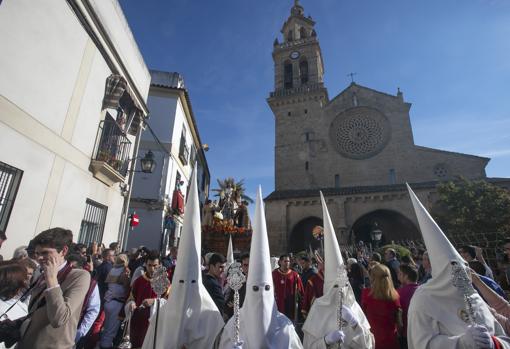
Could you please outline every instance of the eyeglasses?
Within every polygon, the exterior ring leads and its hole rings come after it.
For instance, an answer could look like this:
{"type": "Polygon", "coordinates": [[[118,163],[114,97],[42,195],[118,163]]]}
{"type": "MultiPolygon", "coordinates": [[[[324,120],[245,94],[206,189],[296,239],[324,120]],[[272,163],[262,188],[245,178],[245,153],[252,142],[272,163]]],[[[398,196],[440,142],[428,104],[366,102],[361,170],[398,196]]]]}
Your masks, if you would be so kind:
{"type": "Polygon", "coordinates": [[[249,263],[243,263],[242,266],[247,267],[249,266],[249,263]]]}

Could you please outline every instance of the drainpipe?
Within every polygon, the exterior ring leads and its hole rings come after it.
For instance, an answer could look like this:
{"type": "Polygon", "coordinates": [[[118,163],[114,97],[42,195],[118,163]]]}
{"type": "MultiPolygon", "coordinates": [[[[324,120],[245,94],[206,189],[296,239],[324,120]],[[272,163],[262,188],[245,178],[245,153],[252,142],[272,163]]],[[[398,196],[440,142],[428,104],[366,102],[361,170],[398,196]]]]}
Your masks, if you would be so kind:
{"type": "Polygon", "coordinates": [[[130,200],[133,184],[138,154],[142,131],[143,131],[143,125],[144,119],[139,128],[138,133],[135,140],[135,148],[133,154],[133,158],[130,167],[128,171],[129,175],[128,182],[128,192],[124,199],[123,207],[119,226],[118,241],[121,247],[121,251],[125,251],[127,247],[127,237],[129,230],[129,226],[127,225],[129,209],[130,200]]]}

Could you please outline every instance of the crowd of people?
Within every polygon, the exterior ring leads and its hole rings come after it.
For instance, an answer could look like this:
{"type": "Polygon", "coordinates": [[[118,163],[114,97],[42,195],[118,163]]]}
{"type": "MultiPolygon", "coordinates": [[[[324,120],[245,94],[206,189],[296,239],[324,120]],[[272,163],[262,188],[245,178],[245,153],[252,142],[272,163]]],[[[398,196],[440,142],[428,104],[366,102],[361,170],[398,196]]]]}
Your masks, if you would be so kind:
{"type": "MultiPolygon", "coordinates": [[[[70,322],[57,331],[51,328],[52,324],[40,324],[29,343],[20,343],[19,348],[30,348],[34,340],[64,343],[62,347],[91,348],[112,348],[121,342],[128,322],[123,320],[129,315],[130,339],[134,349],[141,347],[149,324],[150,310],[156,298],[150,283],[152,274],[159,265],[166,267],[170,281],[177,262],[177,248],[173,247],[168,255],[161,257],[157,251],[151,251],[144,247],[125,253],[119,252],[117,243],[112,243],[108,248],[94,243],[90,246],[72,243],[71,231],[57,228],[40,233],[28,246],[17,249],[12,259],[0,263],[0,312],[3,320],[15,321],[24,318],[40,306],[34,305],[41,296],[36,290],[44,282],[50,290],[58,284],[62,286],[72,279],[72,290],[70,300],[54,299],[45,306],[53,308],[54,322],[70,322]],[[66,302],[64,311],[62,302],[66,302]]],[[[344,254],[350,284],[356,300],[364,311],[374,335],[376,348],[407,348],[407,315],[412,296],[418,287],[431,279],[431,266],[427,252],[420,249],[411,249],[412,255],[399,256],[393,248],[384,249],[384,257],[377,251],[368,256],[361,247],[355,255],[344,254]]],[[[296,256],[285,254],[278,257],[278,267],[272,271],[275,298],[278,310],[292,321],[302,338],[301,328],[314,301],[323,296],[324,276],[324,261],[317,250],[313,255],[307,254],[296,256]]],[[[467,245],[459,247],[459,252],[468,263],[472,271],[474,285],[483,298],[495,311],[505,329],[510,330],[510,308],[505,291],[494,279],[492,270],[485,261],[480,248],[467,245]]],[[[226,322],[232,317],[234,312],[234,293],[226,283],[226,258],[218,252],[203,253],[203,283],[226,322]]],[[[249,252],[237,256],[243,273],[247,276],[249,271],[249,252]]],[[[246,294],[246,282],[239,291],[241,308],[246,294]]],[[[510,255],[510,247],[504,251],[510,255]]]]}
{"type": "MultiPolygon", "coordinates": [[[[510,306],[505,292],[493,275],[506,276],[506,272],[493,270],[485,260],[481,248],[469,245],[459,246],[456,251],[436,225],[430,225],[430,219],[417,201],[413,201],[421,229],[431,233],[424,234],[424,244],[411,244],[409,254],[402,255],[393,247],[369,252],[361,245],[356,250],[340,249],[324,202],[324,250],[297,255],[285,254],[279,256],[276,268],[271,266],[260,195],[257,205],[251,251],[236,256],[245,279],[236,296],[226,280],[232,264],[228,265],[224,255],[202,250],[197,259],[193,251],[200,249],[196,239],[200,225],[195,216],[188,219],[180,248],[172,247],[166,256],[143,247],[121,252],[116,242],[107,247],[93,243],[89,246],[73,243],[73,232],[62,228],[54,228],[41,232],[25,246],[16,250],[12,259],[0,262],[0,348],[115,348],[129,340],[132,348],[153,348],[146,343],[167,336],[186,337],[193,331],[202,332],[200,341],[193,339],[162,340],[161,348],[244,348],[320,348],[369,348],[384,349],[425,348],[462,348],[493,349],[510,347],[510,306]],[[164,270],[170,286],[160,296],[169,302],[158,302],[152,282],[156,270],[164,270]],[[193,329],[182,325],[186,320],[205,313],[193,329]],[[157,309],[163,309],[159,331],[152,321],[157,309]],[[345,270],[346,288],[342,286],[341,270],[345,270]]],[[[502,247],[510,257],[510,239],[502,247]]]]}

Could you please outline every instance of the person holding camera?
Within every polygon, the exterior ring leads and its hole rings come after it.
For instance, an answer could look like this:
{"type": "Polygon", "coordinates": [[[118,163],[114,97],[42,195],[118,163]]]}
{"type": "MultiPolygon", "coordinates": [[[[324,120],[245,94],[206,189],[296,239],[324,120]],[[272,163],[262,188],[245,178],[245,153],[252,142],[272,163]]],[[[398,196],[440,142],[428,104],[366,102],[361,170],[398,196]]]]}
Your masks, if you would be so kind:
{"type": "MultiPolygon", "coordinates": [[[[28,311],[27,306],[24,302],[20,301],[21,293],[25,290],[27,283],[27,273],[25,268],[17,263],[5,262],[1,262],[3,263],[0,267],[0,323],[5,321],[9,322],[26,316],[28,311]]],[[[6,347],[10,347],[11,343],[6,344],[0,342],[0,346],[0,349],[5,349],[6,347]]],[[[1,342],[5,339],[0,338],[1,342]]]]}
{"type": "Polygon", "coordinates": [[[65,258],[69,251],[72,243],[72,231],[61,228],[53,228],[42,232],[34,238],[35,253],[38,262],[42,268],[42,275],[37,281],[33,289],[29,307],[29,314],[19,328],[20,339],[17,346],[18,349],[33,349],[44,348],[67,349],[74,346],[76,333],[82,307],[90,282],[90,274],[83,270],[73,269],[71,265],[67,263],[65,258]]]}

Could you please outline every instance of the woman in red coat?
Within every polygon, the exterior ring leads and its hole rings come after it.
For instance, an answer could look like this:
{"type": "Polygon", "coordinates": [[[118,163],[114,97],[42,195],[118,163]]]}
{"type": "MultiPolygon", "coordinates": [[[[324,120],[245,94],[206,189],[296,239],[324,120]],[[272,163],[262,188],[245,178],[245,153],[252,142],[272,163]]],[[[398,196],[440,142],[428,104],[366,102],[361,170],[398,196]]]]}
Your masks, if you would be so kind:
{"type": "Polygon", "coordinates": [[[389,269],[384,265],[378,263],[371,268],[370,273],[371,288],[362,289],[362,294],[361,305],[371,326],[371,330],[375,338],[375,349],[399,349],[398,332],[398,328],[401,328],[402,312],[398,294],[393,285],[389,269]]]}

